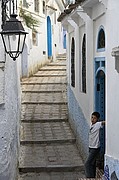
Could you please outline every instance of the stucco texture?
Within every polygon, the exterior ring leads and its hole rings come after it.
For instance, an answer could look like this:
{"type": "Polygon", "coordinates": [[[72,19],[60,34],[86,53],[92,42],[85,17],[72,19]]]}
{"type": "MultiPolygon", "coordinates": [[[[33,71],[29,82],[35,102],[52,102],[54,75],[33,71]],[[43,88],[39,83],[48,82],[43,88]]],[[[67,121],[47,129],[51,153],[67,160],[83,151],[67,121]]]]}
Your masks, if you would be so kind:
{"type": "Polygon", "coordinates": [[[6,59],[5,65],[5,69],[4,71],[5,75],[4,84],[4,92],[5,90],[4,103],[2,104],[0,104],[0,179],[3,180],[14,180],[16,177],[17,164],[18,152],[18,126],[20,113],[20,100],[18,91],[19,87],[18,75],[17,70],[17,64],[10,58],[11,59],[6,59]]]}
{"type": "Polygon", "coordinates": [[[68,88],[68,103],[69,119],[70,123],[73,130],[75,134],[78,147],[84,161],[86,159],[88,152],[88,135],[89,127],[88,123],[85,118],[83,113],[70,87],[69,85],[68,88]]]}

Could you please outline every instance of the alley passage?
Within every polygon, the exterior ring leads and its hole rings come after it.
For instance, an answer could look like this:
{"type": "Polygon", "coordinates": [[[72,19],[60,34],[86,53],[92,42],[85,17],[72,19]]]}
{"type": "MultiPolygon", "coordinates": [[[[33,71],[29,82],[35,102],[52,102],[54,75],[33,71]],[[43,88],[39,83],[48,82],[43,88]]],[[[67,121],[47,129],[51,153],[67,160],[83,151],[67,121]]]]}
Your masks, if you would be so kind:
{"type": "Polygon", "coordinates": [[[67,106],[66,87],[66,61],[62,56],[62,58],[43,67],[35,74],[31,77],[22,80],[22,113],[20,133],[20,147],[19,170],[19,180],[76,180],[84,176],[84,166],[76,145],[75,138],[68,122],[67,106]]]}

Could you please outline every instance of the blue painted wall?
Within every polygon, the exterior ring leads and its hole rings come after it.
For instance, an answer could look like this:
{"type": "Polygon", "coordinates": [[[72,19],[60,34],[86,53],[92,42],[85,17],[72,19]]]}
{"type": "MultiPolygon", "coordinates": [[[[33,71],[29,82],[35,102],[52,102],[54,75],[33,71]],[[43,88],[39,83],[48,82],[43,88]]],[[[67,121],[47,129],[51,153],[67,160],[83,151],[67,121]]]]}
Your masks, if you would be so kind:
{"type": "Polygon", "coordinates": [[[68,105],[69,117],[69,121],[73,130],[75,134],[77,143],[79,148],[79,150],[81,154],[83,159],[85,160],[87,156],[88,152],[88,138],[89,126],[86,119],[85,118],[81,109],[79,106],[79,105],[75,97],[73,92],[70,87],[71,86],[66,87],[68,88],[68,105]]]}

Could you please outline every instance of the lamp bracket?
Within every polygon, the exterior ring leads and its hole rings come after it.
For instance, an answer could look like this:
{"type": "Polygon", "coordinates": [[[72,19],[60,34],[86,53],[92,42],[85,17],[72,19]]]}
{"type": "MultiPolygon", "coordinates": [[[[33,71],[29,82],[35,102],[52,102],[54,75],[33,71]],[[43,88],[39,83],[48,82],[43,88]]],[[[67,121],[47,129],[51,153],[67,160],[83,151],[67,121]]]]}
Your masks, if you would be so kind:
{"type": "Polygon", "coordinates": [[[2,0],[1,4],[2,14],[2,23],[1,27],[3,30],[3,27],[7,19],[9,19],[10,15],[15,13],[15,10],[17,10],[17,0],[16,0],[16,4],[14,1],[15,0],[2,0]],[[9,3],[9,6],[6,4],[9,3]],[[12,14],[11,12],[12,10],[12,14]]]}

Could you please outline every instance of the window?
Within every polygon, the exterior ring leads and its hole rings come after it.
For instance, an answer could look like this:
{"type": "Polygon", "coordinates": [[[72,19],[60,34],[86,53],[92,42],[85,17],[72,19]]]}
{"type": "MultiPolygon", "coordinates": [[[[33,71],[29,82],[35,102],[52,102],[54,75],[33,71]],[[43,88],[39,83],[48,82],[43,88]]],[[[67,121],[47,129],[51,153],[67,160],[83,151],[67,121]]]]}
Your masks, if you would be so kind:
{"type": "Polygon", "coordinates": [[[23,0],[23,6],[26,8],[30,7],[29,6],[28,2],[25,0],[23,0]]]}
{"type": "Polygon", "coordinates": [[[82,48],[82,92],[86,93],[86,37],[85,33],[83,37],[82,48]]]}
{"type": "Polygon", "coordinates": [[[32,42],[34,46],[37,46],[38,44],[38,33],[36,31],[32,31],[32,42]]]}
{"type": "Polygon", "coordinates": [[[45,1],[43,1],[43,14],[45,14],[45,1]]]}
{"type": "Polygon", "coordinates": [[[57,20],[56,15],[56,11],[54,14],[54,24],[56,24],[57,20]]]}
{"type": "Polygon", "coordinates": [[[105,48],[105,33],[102,27],[99,32],[98,36],[97,49],[100,50],[104,50],[105,48]]]}
{"type": "Polygon", "coordinates": [[[34,10],[35,12],[39,12],[39,0],[34,0],[34,10]]]}
{"type": "Polygon", "coordinates": [[[72,38],[71,47],[71,83],[72,87],[75,87],[75,42],[74,38],[72,38]]]}

